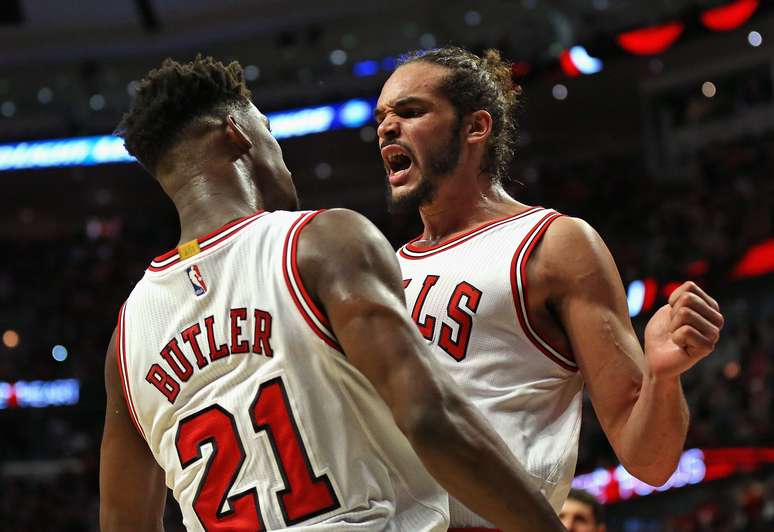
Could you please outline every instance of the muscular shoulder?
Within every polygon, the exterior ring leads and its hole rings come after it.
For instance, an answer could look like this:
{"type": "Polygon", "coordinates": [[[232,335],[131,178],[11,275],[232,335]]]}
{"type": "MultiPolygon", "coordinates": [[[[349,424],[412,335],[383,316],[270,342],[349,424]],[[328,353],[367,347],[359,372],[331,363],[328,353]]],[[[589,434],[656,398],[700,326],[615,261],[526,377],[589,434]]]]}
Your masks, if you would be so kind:
{"type": "Polygon", "coordinates": [[[341,208],[337,208],[320,212],[306,230],[317,239],[333,245],[348,239],[361,240],[366,240],[380,234],[374,225],[364,216],[354,211],[341,208]]]}
{"type": "Polygon", "coordinates": [[[304,230],[301,235],[303,245],[299,248],[299,261],[316,262],[323,260],[345,265],[348,263],[357,262],[367,259],[370,253],[384,246],[386,241],[381,233],[369,220],[359,213],[345,209],[333,209],[320,212],[304,230]]]}
{"type": "Polygon", "coordinates": [[[372,280],[386,276],[399,278],[399,270],[394,252],[385,237],[367,218],[353,211],[342,209],[331,209],[318,214],[301,233],[298,255],[298,262],[303,279],[313,290],[328,289],[331,284],[341,285],[354,282],[356,277],[367,277],[372,280]]]}
{"type": "Polygon", "coordinates": [[[573,252],[578,253],[593,252],[606,247],[600,236],[592,226],[583,219],[566,216],[560,216],[548,228],[544,237],[543,247],[554,252],[559,252],[563,249],[565,253],[573,252]]]}
{"type": "Polygon", "coordinates": [[[563,216],[556,219],[547,230],[533,260],[542,277],[549,282],[556,283],[557,287],[570,289],[589,279],[614,272],[618,275],[613,260],[607,247],[602,239],[592,226],[582,219],[563,216]]]}

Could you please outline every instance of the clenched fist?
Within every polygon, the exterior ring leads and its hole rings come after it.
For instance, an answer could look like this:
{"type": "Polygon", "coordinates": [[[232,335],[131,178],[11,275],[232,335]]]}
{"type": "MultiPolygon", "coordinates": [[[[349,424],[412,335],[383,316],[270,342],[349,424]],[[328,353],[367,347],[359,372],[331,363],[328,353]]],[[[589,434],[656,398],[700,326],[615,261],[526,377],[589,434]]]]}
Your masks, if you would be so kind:
{"type": "Polygon", "coordinates": [[[654,377],[677,377],[714,350],[724,323],[724,318],[720,312],[717,302],[692,281],[684,283],[672,293],[667,304],[660,308],[647,324],[645,331],[645,354],[649,369],[654,377]]]}

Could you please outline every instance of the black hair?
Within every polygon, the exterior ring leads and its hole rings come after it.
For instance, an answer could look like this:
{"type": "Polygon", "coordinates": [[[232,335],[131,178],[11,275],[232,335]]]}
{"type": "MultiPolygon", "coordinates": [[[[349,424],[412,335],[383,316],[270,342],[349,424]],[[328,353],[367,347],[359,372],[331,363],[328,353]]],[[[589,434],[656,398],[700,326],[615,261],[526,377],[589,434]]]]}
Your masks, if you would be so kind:
{"type": "Polygon", "coordinates": [[[576,500],[591,507],[594,517],[596,526],[604,524],[605,515],[604,514],[604,506],[591,494],[583,490],[572,488],[568,495],[568,499],[576,500]]]}
{"type": "Polygon", "coordinates": [[[186,127],[195,119],[206,115],[222,107],[239,107],[248,105],[251,100],[251,94],[245,83],[241,65],[235,61],[227,65],[208,57],[198,55],[192,62],[180,63],[170,58],[165,59],[159,68],[153,70],[140,82],[131,108],[122,118],[114,133],[124,138],[127,151],[138,159],[149,172],[154,173],[161,160],[180,139],[186,127]]]}
{"type": "Polygon", "coordinates": [[[480,57],[460,47],[450,46],[436,49],[411,52],[401,58],[400,65],[421,62],[435,64],[451,70],[440,84],[439,90],[453,105],[459,118],[478,110],[487,110],[492,117],[492,134],[488,140],[486,153],[481,170],[490,174],[494,182],[500,182],[505,177],[514,156],[518,132],[518,116],[521,105],[521,87],[513,82],[511,64],[503,60],[498,50],[488,50],[480,57]]]}

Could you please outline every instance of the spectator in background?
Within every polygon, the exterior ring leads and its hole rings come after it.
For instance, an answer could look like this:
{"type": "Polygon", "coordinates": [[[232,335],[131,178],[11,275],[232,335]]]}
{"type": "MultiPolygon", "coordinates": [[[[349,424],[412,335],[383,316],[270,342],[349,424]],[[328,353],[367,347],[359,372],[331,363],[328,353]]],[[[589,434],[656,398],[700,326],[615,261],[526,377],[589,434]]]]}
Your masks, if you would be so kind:
{"type": "Polygon", "coordinates": [[[604,506],[586,491],[572,488],[559,514],[562,524],[567,528],[569,532],[606,532],[606,526],[604,522],[604,506]]]}

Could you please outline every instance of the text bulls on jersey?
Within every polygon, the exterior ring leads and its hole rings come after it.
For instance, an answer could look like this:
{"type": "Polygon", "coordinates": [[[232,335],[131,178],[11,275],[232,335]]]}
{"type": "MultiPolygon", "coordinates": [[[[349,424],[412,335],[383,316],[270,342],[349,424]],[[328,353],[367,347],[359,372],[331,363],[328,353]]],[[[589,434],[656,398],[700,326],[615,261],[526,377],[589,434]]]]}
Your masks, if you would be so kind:
{"type": "MultiPolygon", "coordinates": [[[[449,300],[446,310],[447,316],[457,327],[456,337],[451,326],[441,321],[440,333],[437,343],[446,353],[457,361],[461,361],[466,357],[473,326],[473,316],[477,313],[482,294],[483,292],[468,282],[462,281],[455,288],[449,300]]],[[[427,275],[424,280],[419,294],[413,306],[412,313],[412,318],[417,325],[421,334],[428,340],[432,341],[435,335],[437,317],[424,313],[425,302],[430,291],[441,277],[437,275],[427,275]]],[[[403,279],[403,286],[405,290],[413,279],[403,279]]]]}
{"type": "Polygon", "coordinates": [[[269,357],[274,356],[270,341],[272,324],[272,316],[265,310],[253,309],[249,320],[247,308],[236,308],[229,311],[228,316],[230,334],[228,339],[217,338],[215,332],[216,321],[214,316],[209,316],[185,329],[171,339],[161,350],[159,354],[161,361],[151,365],[146,375],[146,381],[153,385],[170,403],[174,403],[181,389],[181,383],[187,382],[195,371],[201,370],[212,363],[232,355],[249,353],[269,357]]]}

